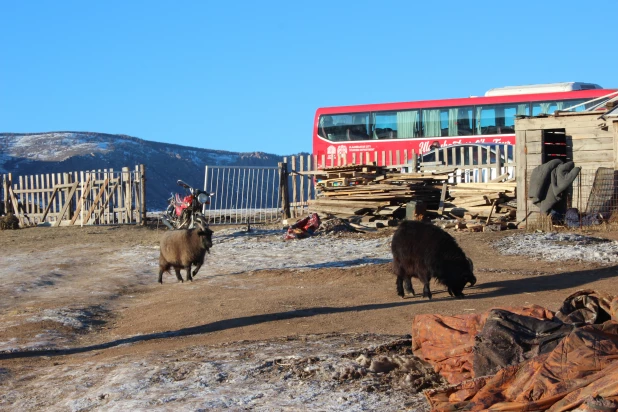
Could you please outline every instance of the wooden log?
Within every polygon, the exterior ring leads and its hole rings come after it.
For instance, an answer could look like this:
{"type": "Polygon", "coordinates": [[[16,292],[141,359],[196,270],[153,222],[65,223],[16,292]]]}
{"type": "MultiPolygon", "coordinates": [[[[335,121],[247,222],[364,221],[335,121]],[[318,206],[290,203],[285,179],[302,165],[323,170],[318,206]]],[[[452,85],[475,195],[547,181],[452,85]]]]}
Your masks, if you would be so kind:
{"type": "Polygon", "coordinates": [[[362,224],[358,224],[353,222],[349,222],[349,225],[356,230],[362,232],[375,232],[378,230],[374,227],[370,227],[369,225],[362,224]]]}
{"type": "Polygon", "coordinates": [[[485,197],[481,196],[474,196],[476,197],[464,198],[456,198],[450,201],[450,203],[454,204],[460,207],[469,206],[481,206],[488,205],[490,204],[485,197]]]}
{"type": "Polygon", "coordinates": [[[509,190],[514,191],[516,188],[516,184],[512,183],[461,183],[456,186],[463,189],[468,188],[476,189],[495,190],[501,191],[504,190],[509,190]]]}
{"type": "Polygon", "coordinates": [[[509,173],[505,173],[489,181],[488,183],[496,183],[501,182],[509,177],[509,173]]]}
{"type": "Polygon", "coordinates": [[[489,213],[489,216],[487,217],[486,224],[488,224],[491,218],[491,217],[496,205],[496,201],[492,202],[492,206],[489,213]]]}
{"type": "Polygon", "coordinates": [[[444,183],[442,187],[442,191],[441,193],[439,205],[438,210],[438,214],[441,216],[443,214],[444,210],[444,205],[447,189],[447,183],[444,183]]]}
{"type": "Polygon", "coordinates": [[[479,224],[467,224],[466,227],[467,230],[471,232],[480,232],[483,230],[483,226],[485,225],[479,224]]]}
{"type": "Polygon", "coordinates": [[[320,212],[341,213],[351,215],[357,215],[365,213],[371,212],[375,209],[371,208],[363,207],[359,208],[341,207],[329,205],[316,205],[308,207],[310,212],[320,212]]]}
{"type": "Polygon", "coordinates": [[[389,206],[391,202],[385,201],[366,201],[360,200],[334,199],[321,199],[311,200],[307,202],[310,206],[315,205],[325,205],[342,206],[353,207],[358,206],[362,201],[362,206],[367,207],[374,207],[389,206]]]}
{"type": "Polygon", "coordinates": [[[400,206],[387,206],[379,209],[373,214],[384,216],[391,216],[398,211],[402,209],[402,207],[400,206]]]}

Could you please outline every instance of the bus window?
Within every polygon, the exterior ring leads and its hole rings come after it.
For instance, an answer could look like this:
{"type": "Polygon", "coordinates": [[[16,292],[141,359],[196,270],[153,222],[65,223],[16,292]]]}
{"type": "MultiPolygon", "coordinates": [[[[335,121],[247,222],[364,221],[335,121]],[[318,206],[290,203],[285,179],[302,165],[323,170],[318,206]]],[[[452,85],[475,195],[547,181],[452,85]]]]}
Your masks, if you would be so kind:
{"type": "Polygon", "coordinates": [[[414,138],[420,136],[420,112],[417,110],[409,110],[405,111],[377,112],[372,113],[372,139],[395,139],[414,138]]]}
{"type": "Polygon", "coordinates": [[[422,110],[422,119],[423,137],[438,137],[442,136],[442,130],[443,116],[440,109],[431,109],[427,110],[422,110]]]}
{"type": "Polygon", "coordinates": [[[319,121],[318,135],[330,141],[340,141],[363,140],[369,139],[369,113],[358,113],[354,114],[328,115],[320,116],[319,121]]]}
{"type": "Polygon", "coordinates": [[[420,114],[419,110],[411,110],[407,111],[400,111],[396,112],[397,127],[396,134],[396,138],[413,138],[420,137],[420,114]]]}
{"type": "Polygon", "coordinates": [[[473,134],[473,116],[474,112],[472,107],[456,107],[444,109],[435,109],[423,110],[423,124],[424,136],[428,137],[457,136],[464,136],[473,134]]]}
{"type": "Polygon", "coordinates": [[[397,138],[397,113],[393,111],[394,112],[377,112],[373,113],[373,139],[392,139],[397,138]]]}
{"type": "MultiPolygon", "coordinates": [[[[577,112],[581,112],[596,106],[608,100],[608,98],[604,99],[603,99],[592,102],[593,103],[584,104],[573,109],[570,111],[577,112]]],[[[583,99],[579,100],[572,100],[564,101],[564,109],[566,109],[579,104],[589,101],[589,99],[583,99]]]]}
{"type": "Polygon", "coordinates": [[[350,140],[356,141],[361,140],[366,140],[370,139],[369,128],[369,117],[370,119],[369,113],[361,113],[352,115],[352,122],[350,126],[350,140]]]}
{"type": "Polygon", "coordinates": [[[463,108],[453,108],[449,109],[449,113],[448,136],[465,136],[473,134],[473,107],[465,107],[463,108]]]}
{"type": "MultiPolygon", "coordinates": [[[[540,114],[552,114],[556,111],[563,110],[579,104],[591,100],[589,99],[581,99],[579,100],[571,100],[552,102],[540,102],[532,104],[533,110],[533,115],[536,116],[540,114]]],[[[597,101],[587,104],[579,106],[570,111],[581,112],[585,110],[600,104],[603,100],[597,100],[597,101]]]]}
{"type": "MultiPolygon", "coordinates": [[[[566,101],[564,102],[565,108],[564,106],[565,109],[585,102],[588,101],[587,99],[585,100],[574,100],[566,101]]],[[[597,101],[592,104],[584,105],[579,106],[572,110],[572,111],[577,112],[581,112],[585,110],[590,106],[591,106],[600,102],[601,101],[597,101]]]]}
{"type": "Polygon", "coordinates": [[[535,116],[542,114],[553,114],[555,111],[564,109],[570,106],[565,106],[565,101],[559,101],[557,102],[532,102],[532,115],[535,116]]]}
{"type": "Polygon", "coordinates": [[[529,115],[530,108],[527,103],[515,104],[476,106],[476,124],[475,133],[481,135],[490,135],[497,134],[514,133],[515,115],[529,115]]]}

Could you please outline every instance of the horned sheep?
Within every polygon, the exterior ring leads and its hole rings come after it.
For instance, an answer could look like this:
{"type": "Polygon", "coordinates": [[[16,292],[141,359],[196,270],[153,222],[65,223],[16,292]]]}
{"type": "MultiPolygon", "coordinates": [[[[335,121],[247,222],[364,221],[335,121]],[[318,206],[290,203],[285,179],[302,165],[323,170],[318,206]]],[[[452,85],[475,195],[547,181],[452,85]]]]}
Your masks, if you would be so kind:
{"type": "Polygon", "coordinates": [[[159,271],[158,282],[162,284],[162,276],[164,272],[170,273],[170,268],[174,269],[176,276],[179,281],[184,282],[179,270],[186,269],[186,280],[192,281],[203,264],[206,252],[210,253],[210,249],[212,246],[212,236],[213,232],[200,221],[196,228],[190,229],[176,230],[164,233],[160,241],[159,271]],[[195,265],[195,269],[191,272],[192,265],[195,265]]]}
{"type": "Polygon", "coordinates": [[[434,225],[417,221],[403,221],[397,229],[393,237],[391,246],[393,255],[393,268],[396,275],[397,294],[401,297],[405,296],[404,291],[415,296],[411,281],[412,276],[418,279],[424,284],[423,297],[433,298],[429,285],[431,279],[447,287],[449,295],[460,298],[464,297],[463,290],[468,282],[473,286],[476,282],[476,278],[473,273],[473,263],[465,254],[451,235],[434,225]]]}

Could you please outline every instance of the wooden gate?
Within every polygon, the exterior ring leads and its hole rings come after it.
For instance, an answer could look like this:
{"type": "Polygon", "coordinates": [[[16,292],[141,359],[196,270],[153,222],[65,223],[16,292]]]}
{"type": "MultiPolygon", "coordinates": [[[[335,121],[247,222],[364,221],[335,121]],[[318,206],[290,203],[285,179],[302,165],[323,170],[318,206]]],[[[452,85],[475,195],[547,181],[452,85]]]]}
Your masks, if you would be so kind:
{"type": "Polygon", "coordinates": [[[13,213],[19,218],[22,226],[46,223],[56,226],[116,224],[145,224],[145,170],[143,165],[138,165],[132,172],[127,166],[118,171],[110,169],[64,173],[33,175],[13,177],[11,172],[3,177],[3,195],[5,211],[13,213]]]}

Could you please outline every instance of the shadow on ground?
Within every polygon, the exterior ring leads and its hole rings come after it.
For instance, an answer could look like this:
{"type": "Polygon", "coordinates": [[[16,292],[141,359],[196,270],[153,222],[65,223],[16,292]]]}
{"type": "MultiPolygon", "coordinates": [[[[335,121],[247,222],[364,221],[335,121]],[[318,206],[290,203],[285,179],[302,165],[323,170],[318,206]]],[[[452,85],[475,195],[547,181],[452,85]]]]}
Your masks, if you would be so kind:
{"type": "MultiPolygon", "coordinates": [[[[123,345],[161,339],[197,335],[271,322],[339,313],[369,311],[408,306],[425,302],[425,299],[406,299],[398,302],[363,305],[348,307],[318,307],[267,314],[249,316],[222,320],[203,325],[171,331],[154,333],[119,339],[104,343],[82,347],[50,350],[15,351],[0,353],[0,360],[44,356],[62,356],[106,349],[123,345]]],[[[475,287],[467,289],[467,299],[487,298],[538,292],[570,289],[585,285],[591,282],[613,278],[618,275],[618,266],[591,270],[561,273],[485,283],[478,283],[475,287]]],[[[442,289],[433,293],[442,295],[437,300],[451,299],[442,289]]]]}

